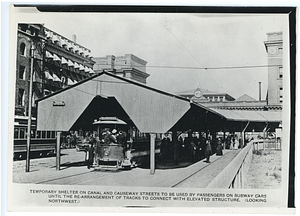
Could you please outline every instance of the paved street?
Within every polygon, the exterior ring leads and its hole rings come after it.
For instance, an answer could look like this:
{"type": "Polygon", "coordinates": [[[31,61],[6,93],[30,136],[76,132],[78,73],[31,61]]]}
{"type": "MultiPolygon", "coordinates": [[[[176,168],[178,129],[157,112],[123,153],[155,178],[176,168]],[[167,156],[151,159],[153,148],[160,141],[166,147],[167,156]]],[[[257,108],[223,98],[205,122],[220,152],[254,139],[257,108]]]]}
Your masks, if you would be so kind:
{"type": "Polygon", "coordinates": [[[137,167],[128,171],[98,171],[88,170],[84,163],[84,152],[78,152],[74,149],[62,149],[61,166],[61,170],[57,171],[55,167],[55,157],[36,159],[31,160],[31,166],[29,174],[25,172],[25,161],[15,161],[13,165],[13,181],[20,183],[52,184],[73,185],[98,185],[121,186],[135,186],[158,187],[204,187],[230,162],[237,154],[240,150],[225,150],[223,156],[219,156],[213,155],[211,158],[211,163],[206,163],[202,160],[186,167],[165,169],[156,169],[155,175],[150,175],[150,170],[145,168],[137,167]]]}

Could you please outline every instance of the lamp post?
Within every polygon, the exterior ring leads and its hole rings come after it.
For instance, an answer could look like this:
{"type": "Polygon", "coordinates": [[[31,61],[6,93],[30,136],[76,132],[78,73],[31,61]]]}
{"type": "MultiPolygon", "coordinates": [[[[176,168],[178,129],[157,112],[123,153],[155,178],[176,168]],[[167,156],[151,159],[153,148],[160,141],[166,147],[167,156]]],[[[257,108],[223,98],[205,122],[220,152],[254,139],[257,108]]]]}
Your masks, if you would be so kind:
{"type": "Polygon", "coordinates": [[[31,64],[30,77],[29,92],[28,109],[28,119],[27,136],[27,147],[26,164],[26,172],[29,172],[30,164],[30,149],[31,135],[31,131],[32,105],[32,95],[33,81],[34,69],[33,71],[34,58],[34,54],[35,46],[32,41],[31,50],[31,64]]]}

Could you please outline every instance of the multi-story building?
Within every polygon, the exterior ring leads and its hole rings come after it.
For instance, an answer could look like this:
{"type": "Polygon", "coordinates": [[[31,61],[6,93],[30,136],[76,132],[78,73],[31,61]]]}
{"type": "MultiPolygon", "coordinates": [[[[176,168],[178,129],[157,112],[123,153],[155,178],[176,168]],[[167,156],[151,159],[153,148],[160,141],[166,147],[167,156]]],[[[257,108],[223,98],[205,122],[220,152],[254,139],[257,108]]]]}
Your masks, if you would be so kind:
{"type": "Polygon", "coordinates": [[[282,105],[283,99],[283,43],[282,32],[273,32],[267,34],[267,41],[264,42],[266,50],[268,54],[268,91],[267,96],[268,108],[271,109],[280,109],[282,105]]]}
{"type": "Polygon", "coordinates": [[[146,71],[146,66],[147,62],[140,58],[132,54],[126,54],[123,56],[119,56],[115,57],[114,55],[108,55],[105,57],[96,57],[92,59],[95,61],[94,67],[94,71],[96,72],[106,70],[111,72],[119,76],[125,77],[129,79],[133,80],[146,84],[146,79],[150,76],[146,71]]]}
{"type": "Polygon", "coordinates": [[[176,93],[179,95],[183,97],[185,97],[197,103],[199,103],[209,108],[225,109],[236,110],[265,110],[266,108],[266,100],[261,100],[259,101],[245,94],[240,97],[236,99],[226,93],[223,93],[213,92],[209,90],[200,88],[199,87],[196,89],[194,89],[187,91],[176,93]]]}
{"type": "Polygon", "coordinates": [[[267,34],[267,41],[264,42],[268,56],[268,88],[266,100],[261,100],[261,93],[259,87],[259,95],[260,99],[256,100],[247,95],[243,95],[237,99],[235,99],[226,93],[219,93],[199,88],[177,93],[179,95],[190,99],[207,107],[212,108],[222,109],[249,110],[282,110],[283,94],[283,64],[282,60],[283,48],[283,43],[282,32],[273,32],[267,34]]]}
{"type": "MultiPolygon", "coordinates": [[[[15,115],[24,116],[28,115],[29,82],[31,69],[33,70],[33,102],[32,106],[35,107],[34,100],[54,92],[67,86],[72,85],[90,76],[95,73],[92,68],[95,62],[92,59],[91,52],[92,51],[76,43],[76,36],[74,35],[72,40],[68,39],[61,35],[45,27],[41,24],[27,24],[23,23],[18,25],[17,54],[16,79],[15,115]],[[31,58],[31,49],[33,49],[34,56],[31,58]],[[31,68],[31,62],[33,59],[33,68],[31,68]]],[[[35,109],[33,109],[33,117],[35,114],[35,109]]]]}

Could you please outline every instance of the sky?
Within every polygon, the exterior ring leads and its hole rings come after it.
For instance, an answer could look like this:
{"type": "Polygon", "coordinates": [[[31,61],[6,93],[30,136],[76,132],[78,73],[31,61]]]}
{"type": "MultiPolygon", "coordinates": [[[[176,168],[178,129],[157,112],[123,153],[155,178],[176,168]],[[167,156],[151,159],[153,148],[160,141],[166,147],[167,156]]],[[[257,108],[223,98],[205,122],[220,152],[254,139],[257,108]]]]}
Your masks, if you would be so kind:
{"type": "Polygon", "coordinates": [[[20,13],[16,20],[20,22],[30,21],[44,24],[48,28],[72,40],[72,34],[76,35],[76,42],[90,49],[93,57],[102,57],[108,55],[121,56],[125,54],[133,54],[148,62],[146,71],[151,76],[146,80],[149,86],[172,93],[194,89],[200,87],[211,91],[227,93],[237,99],[245,93],[257,100],[259,96],[258,89],[258,82],[262,82],[262,100],[266,97],[268,80],[267,73],[267,67],[240,69],[209,69],[222,67],[264,66],[268,64],[267,55],[264,44],[267,39],[267,32],[287,31],[287,15],[254,14],[206,14],[150,13],[46,13],[36,12],[32,9],[30,13],[20,13]]]}

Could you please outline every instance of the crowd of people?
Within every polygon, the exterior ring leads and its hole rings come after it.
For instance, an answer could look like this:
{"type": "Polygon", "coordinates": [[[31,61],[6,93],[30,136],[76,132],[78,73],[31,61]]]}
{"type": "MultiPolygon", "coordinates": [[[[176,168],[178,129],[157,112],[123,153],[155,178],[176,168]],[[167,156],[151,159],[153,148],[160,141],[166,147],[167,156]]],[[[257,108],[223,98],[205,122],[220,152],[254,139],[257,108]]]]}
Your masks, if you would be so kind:
{"type": "MultiPolygon", "coordinates": [[[[178,149],[176,149],[178,152],[179,160],[188,160],[191,162],[195,162],[206,158],[205,162],[210,163],[210,156],[214,154],[218,156],[223,156],[223,149],[229,149],[233,150],[241,148],[241,141],[236,134],[229,134],[226,138],[222,137],[212,136],[211,134],[194,132],[187,132],[189,133],[184,133],[178,136],[177,143],[178,149]]],[[[130,143],[131,142],[127,142],[127,134],[125,131],[114,128],[105,128],[101,130],[99,135],[88,132],[86,133],[81,142],[85,144],[88,144],[85,150],[86,154],[86,159],[88,168],[93,164],[94,160],[95,153],[96,147],[96,143],[104,145],[115,144],[121,144],[123,149],[123,153],[126,158],[127,150],[131,148],[130,143]]],[[[161,141],[160,148],[160,158],[163,160],[174,160],[174,145],[171,139],[172,136],[168,133],[165,133],[161,141]]],[[[65,142],[70,146],[75,146],[77,142],[78,138],[75,133],[69,133],[65,138],[65,142]]]]}
{"type": "MultiPolygon", "coordinates": [[[[222,147],[220,139],[218,142],[221,147],[215,148],[214,147],[212,143],[216,141],[210,136],[206,136],[208,137],[201,136],[200,137],[198,133],[192,133],[191,135],[187,136],[182,135],[178,137],[178,140],[177,140],[179,148],[178,150],[179,152],[179,158],[183,160],[189,160],[193,162],[200,160],[206,157],[206,162],[210,162],[209,157],[214,153],[217,148],[218,152],[218,155],[222,155],[222,147]]],[[[169,136],[169,134],[165,134],[161,142],[160,151],[160,155],[163,160],[172,160],[174,157],[174,145],[169,136]]]]}
{"type": "MultiPolygon", "coordinates": [[[[241,139],[235,134],[229,134],[225,139],[222,137],[213,137],[212,135],[203,133],[205,134],[202,135],[196,132],[193,133],[180,135],[177,140],[179,148],[179,158],[182,160],[189,160],[192,162],[199,161],[206,157],[206,162],[210,163],[210,156],[215,153],[218,157],[223,155],[223,149],[227,149],[234,150],[241,148],[241,139]]],[[[170,160],[174,159],[174,145],[171,139],[170,134],[166,133],[161,141],[160,155],[163,160],[170,160]]]]}
{"type": "Polygon", "coordinates": [[[122,146],[123,150],[123,154],[125,155],[128,148],[130,148],[127,144],[127,135],[125,131],[115,129],[113,129],[106,128],[101,131],[100,136],[87,132],[85,137],[84,137],[82,142],[84,143],[88,143],[89,145],[87,150],[86,151],[86,158],[88,169],[93,164],[94,160],[95,153],[96,147],[96,143],[102,144],[103,145],[107,145],[115,143],[123,145],[122,146]]]}

